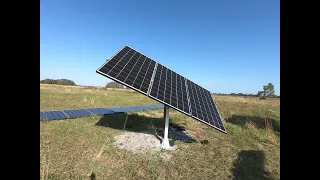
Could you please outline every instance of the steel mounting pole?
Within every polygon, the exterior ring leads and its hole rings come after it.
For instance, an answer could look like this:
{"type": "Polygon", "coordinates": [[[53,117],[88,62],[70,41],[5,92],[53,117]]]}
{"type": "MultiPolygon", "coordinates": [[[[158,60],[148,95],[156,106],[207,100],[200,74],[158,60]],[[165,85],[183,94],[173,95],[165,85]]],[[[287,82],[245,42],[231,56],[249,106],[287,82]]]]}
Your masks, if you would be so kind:
{"type": "Polygon", "coordinates": [[[171,148],[170,147],[169,140],[168,141],[168,136],[169,120],[169,106],[165,105],[164,108],[164,118],[165,122],[164,137],[162,143],[162,148],[167,149],[171,148]]]}

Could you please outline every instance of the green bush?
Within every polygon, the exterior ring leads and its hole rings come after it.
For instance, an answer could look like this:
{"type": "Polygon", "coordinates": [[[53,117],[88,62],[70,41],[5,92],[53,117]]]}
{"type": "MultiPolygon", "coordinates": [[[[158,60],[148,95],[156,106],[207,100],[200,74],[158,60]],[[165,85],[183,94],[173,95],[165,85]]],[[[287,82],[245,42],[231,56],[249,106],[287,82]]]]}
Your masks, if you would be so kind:
{"type": "Polygon", "coordinates": [[[118,83],[113,81],[114,82],[111,82],[107,83],[105,87],[108,88],[127,88],[123,85],[118,83]]]}
{"type": "Polygon", "coordinates": [[[66,79],[56,79],[58,80],[50,79],[43,79],[45,80],[40,80],[40,83],[43,84],[52,84],[63,85],[76,86],[76,83],[75,85],[74,81],[66,79]]]}

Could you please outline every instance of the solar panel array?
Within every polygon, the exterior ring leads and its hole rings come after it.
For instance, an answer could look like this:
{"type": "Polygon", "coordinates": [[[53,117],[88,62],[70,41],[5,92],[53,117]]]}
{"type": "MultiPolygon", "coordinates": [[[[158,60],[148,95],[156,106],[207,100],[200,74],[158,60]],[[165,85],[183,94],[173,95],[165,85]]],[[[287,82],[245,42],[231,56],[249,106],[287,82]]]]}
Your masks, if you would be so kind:
{"type": "Polygon", "coordinates": [[[92,116],[99,115],[103,115],[117,113],[133,111],[150,110],[158,109],[164,107],[162,103],[157,105],[137,106],[118,107],[112,108],[97,108],[81,109],[53,111],[40,111],[40,120],[51,120],[64,119],[68,119],[82,117],[92,116]]]}
{"type": "Polygon", "coordinates": [[[153,60],[128,46],[126,46],[117,53],[101,66],[96,72],[111,79],[137,91],[173,108],[191,117],[200,121],[225,133],[227,133],[225,128],[222,122],[221,117],[209,91],[196,84],[159,63],[153,60]]]}

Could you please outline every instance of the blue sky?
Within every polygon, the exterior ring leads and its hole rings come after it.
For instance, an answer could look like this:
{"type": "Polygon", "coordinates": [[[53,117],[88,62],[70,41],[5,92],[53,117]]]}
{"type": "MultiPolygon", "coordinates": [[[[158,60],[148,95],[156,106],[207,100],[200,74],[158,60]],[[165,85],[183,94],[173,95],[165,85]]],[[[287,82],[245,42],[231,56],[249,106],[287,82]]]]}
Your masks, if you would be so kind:
{"type": "Polygon", "coordinates": [[[268,82],[274,83],[276,94],[280,95],[280,0],[214,0],[198,1],[166,0],[150,1],[134,0],[117,1],[95,0],[88,1],[80,0],[40,0],[40,79],[50,78],[54,79],[63,78],[74,80],[76,84],[85,85],[103,86],[110,80],[95,72],[106,60],[117,52],[122,46],[128,45],[193,81],[214,93],[256,93],[268,82]]]}

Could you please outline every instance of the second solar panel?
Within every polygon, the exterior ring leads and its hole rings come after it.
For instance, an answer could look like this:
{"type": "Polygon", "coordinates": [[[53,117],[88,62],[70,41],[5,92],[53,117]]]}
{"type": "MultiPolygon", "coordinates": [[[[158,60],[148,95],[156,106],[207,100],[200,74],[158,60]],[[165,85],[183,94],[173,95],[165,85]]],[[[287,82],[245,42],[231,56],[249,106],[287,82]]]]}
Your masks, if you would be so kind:
{"type": "Polygon", "coordinates": [[[216,105],[213,100],[210,92],[198,85],[189,80],[187,80],[187,84],[190,98],[190,102],[191,112],[192,117],[193,117],[226,133],[226,130],[222,122],[220,114],[218,112],[216,105]]]}
{"type": "Polygon", "coordinates": [[[161,101],[185,113],[186,114],[190,115],[188,100],[187,91],[185,83],[185,78],[171,70],[167,68],[159,63],[158,63],[152,86],[150,92],[149,96],[161,101]]]}

